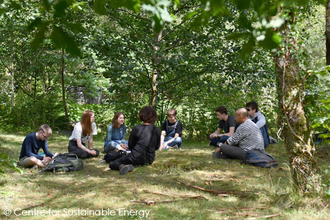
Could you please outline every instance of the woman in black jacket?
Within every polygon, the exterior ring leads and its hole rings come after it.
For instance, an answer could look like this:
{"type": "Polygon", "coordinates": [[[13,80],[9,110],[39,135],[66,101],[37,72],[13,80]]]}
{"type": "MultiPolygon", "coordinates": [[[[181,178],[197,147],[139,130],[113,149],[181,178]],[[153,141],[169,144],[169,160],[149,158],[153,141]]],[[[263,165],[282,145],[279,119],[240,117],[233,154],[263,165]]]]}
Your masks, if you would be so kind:
{"type": "Polygon", "coordinates": [[[152,107],[146,106],[140,110],[139,114],[139,118],[143,123],[134,127],[131,132],[128,143],[129,147],[130,153],[122,157],[111,162],[109,166],[111,170],[119,170],[120,174],[122,175],[126,174],[134,169],[134,166],[143,165],[149,165],[153,163],[155,159],[155,150],[159,149],[160,143],[160,129],[153,124],[157,121],[157,113],[152,107]]]}

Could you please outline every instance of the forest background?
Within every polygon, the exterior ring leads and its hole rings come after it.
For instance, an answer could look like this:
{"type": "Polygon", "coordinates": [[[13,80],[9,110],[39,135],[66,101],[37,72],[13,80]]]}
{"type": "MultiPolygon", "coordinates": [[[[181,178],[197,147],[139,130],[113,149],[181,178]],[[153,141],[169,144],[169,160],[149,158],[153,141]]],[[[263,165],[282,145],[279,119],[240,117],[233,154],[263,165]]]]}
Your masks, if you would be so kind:
{"type": "MultiPolygon", "coordinates": [[[[80,120],[82,112],[87,109],[94,111],[100,134],[106,130],[115,112],[120,111],[124,112],[128,129],[139,123],[137,115],[142,106],[150,105],[157,109],[159,115],[158,126],[166,119],[166,112],[169,107],[178,108],[178,119],[184,124],[184,138],[191,140],[206,140],[208,135],[216,129],[217,121],[214,109],[220,105],[226,105],[229,114],[234,115],[236,109],[244,106],[249,101],[257,101],[261,111],[266,117],[271,136],[285,141],[293,168],[297,152],[304,157],[301,164],[312,160],[308,182],[314,174],[312,133],[327,131],[329,102],[328,92],[329,86],[326,63],[325,6],[318,1],[270,1],[260,4],[273,17],[259,17],[261,9],[255,6],[261,1],[247,1],[247,5],[239,1],[222,2],[217,4],[213,1],[142,1],[141,6],[128,1],[94,1],[61,1],[49,2],[45,0],[42,4],[35,2],[1,1],[0,21],[0,80],[1,86],[0,101],[0,128],[6,132],[32,132],[45,122],[58,132],[72,129],[72,124],[80,120]],[[289,96],[283,98],[285,84],[280,77],[281,52],[293,59],[292,68],[296,74],[286,82],[294,82],[289,96]],[[292,127],[296,120],[290,112],[296,112],[303,117],[303,129],[292,127]],[[289,108],[286,103],[300,103],[299,108],[289,108]],[[302,129],[303,135],[297,134],[302,129]],[[287,142],[297,139],[295,143],[287,142]]],[[[300,189],[305,192],[310,184],[297,178],[295,182],[302,182],[300,189]]],[[[293,176],[297,177],[296,169],[292,169],[293,176]]],[[[320,182],[313,177],[312,182],[320,182]]]]}

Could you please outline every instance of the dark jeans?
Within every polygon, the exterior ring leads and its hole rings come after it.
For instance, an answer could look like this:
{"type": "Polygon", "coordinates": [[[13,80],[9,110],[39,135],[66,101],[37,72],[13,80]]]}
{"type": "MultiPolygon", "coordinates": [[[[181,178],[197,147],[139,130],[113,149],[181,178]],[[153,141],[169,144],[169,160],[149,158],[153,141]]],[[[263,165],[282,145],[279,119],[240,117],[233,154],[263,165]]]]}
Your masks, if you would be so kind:
{"type": "Polygon", "coordinates": [[[220,153],[216,155],[218,155],[219,159],[235,159],[244,160],[245,158],[246,153],[243,149],[238,147],[239,146],[235,146],[224,144],[220,146],[220,153]]]}
{"type": "Polygon", "coordinates": [[[265,126],[261,128],[260,129],[260,130],[262,134],[264,141],[264,148],[268,148],[266,147],[268,146],[270,142],[268,134],[267,127],[265,126]]]}
{"type": "Polygon", "coordinates": [[[216,146],[217,146],[217,143],[222,142],[220,143],[225,143],[226,141],[229,137],[230,136],[223,135],[222,137],[218,137],[211,139],[209,135],[209,140],[212,142],[209,144],[216,146]]]}
{"type": "MultiPolygon", "coordinates": [[[[73,153],[77,155],[79,157],[77,158],[84,159],[88,158],[97,157],[99,155],[99,151],[95,149],[92,149],[96,151],[96,155],[93,155],[82,149],[78,147],[77,142],[73,140],[70,140],[68,147],[68,151],[69,153],[73,153]]],[[[84,144],[83,144],[84,146],[86,145],[84,144]]]]}

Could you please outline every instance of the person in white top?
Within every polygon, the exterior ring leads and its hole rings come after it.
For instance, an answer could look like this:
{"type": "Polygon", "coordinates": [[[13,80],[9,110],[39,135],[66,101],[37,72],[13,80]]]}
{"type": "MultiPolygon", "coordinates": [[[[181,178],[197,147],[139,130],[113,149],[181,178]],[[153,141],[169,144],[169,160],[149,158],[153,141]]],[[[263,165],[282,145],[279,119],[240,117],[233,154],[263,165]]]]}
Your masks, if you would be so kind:
{"type": "Polygon", "coordinates": [[[91,110],[87,110],[83,112],[82,116],[81,121],[76,124],[73,131],[71,137],[70,135],[69,141],[68,152],[76,154],[79,158],[83,159],[87,158],[96,157],[99,155],[99,151],[97,149],[93,149],[93,135],[97,135],[97,127],[95,121],[94,123],[95,118],[94,114],[91,110]],[[88,148],[86,147],[86,143],[88,143],[88,148]]]}
{"type": "Polygon", "coordinates": [[[265,148],[270,144],[270,140],[267,126],[266,121],[266,120],[263,114],[258,111],[258,105],[256,102],[252,101],[246,104],[246,109],[248,112],[249,119],[255,123],[259,128],[262,134],[264,141],[264,148],[265,148]]]}

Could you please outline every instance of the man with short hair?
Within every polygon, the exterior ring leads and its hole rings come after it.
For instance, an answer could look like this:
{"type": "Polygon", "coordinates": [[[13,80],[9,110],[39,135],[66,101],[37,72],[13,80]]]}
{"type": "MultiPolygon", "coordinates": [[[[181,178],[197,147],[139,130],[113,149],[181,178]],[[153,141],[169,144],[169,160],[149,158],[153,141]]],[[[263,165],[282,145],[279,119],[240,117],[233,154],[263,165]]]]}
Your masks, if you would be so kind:
{"type": "Polygon", "coordinates": [[[268,132],[266,121],[266,120],[263,114],[258,111],[258,105],[256,102],[252,101],[246,104],[246,109],[248,112],[249,119],[251,119],[259,128],[262,134],[264,141],[264,148],[268,148],[267,147],[270,143],[270,138],[268,132]]]}
{"type": "Polygon", "coordinates": [[[228,138],[233,135],[235,131],[236,125],[235,117],[227,114],[227,110],[224,106],[220,106],[214,111],[216,111],[217,117],[219,120],[219,124],[217,129],[214,133],[210,134],[209,138],[210,142],[209,145],[213,146],[217,146],[220,143],[225,143],[228,138]],[[223,134],[221,134],[221,133],[223,129],[225,133],[223,134]]]}
{"type": "Polygon", "coordinates": [[[178,120],[176,118],[177,114],[177,110],[173,108],[169,108],[167,112],[167,118],[169,119],[162,124],[161,140],[161,144],[159,150],[161,150],[180,147],[182,146],[182,141],[181,137],[182,133],[182,123],[178,120]]]}
{"type": "Polygon", "coordinates": [[[248,118],[248,113],[245,108],[241,108],[236,111],[235,116],[236,122],[240,125],[232,136],[228,138],[226,142],[218,147],[213,154],[214,157],[220,159],[237,159],[244,160],[247,151],[255,150],[259,150],[264,152],[263,139],[261,132],[257,125],[248,118]]]}
{"type": "Polygon", "coordinates": [[[18,165],[18,166],[22,166],[28,168],[32,167],[33,168],[41,167],[45,167],[49,161],[53,158],[53,154],[48,150],[47,139],[51,136],[52,132],[52,130],[49,125],[45,124],[42,124],[39,129],[38,132],[32,133],[26,136],[26,137],[23,142],[19,160],[18,165]],[[42,148],[46,156],[42,156],[38,155],[38,151],[42,148]]]}

